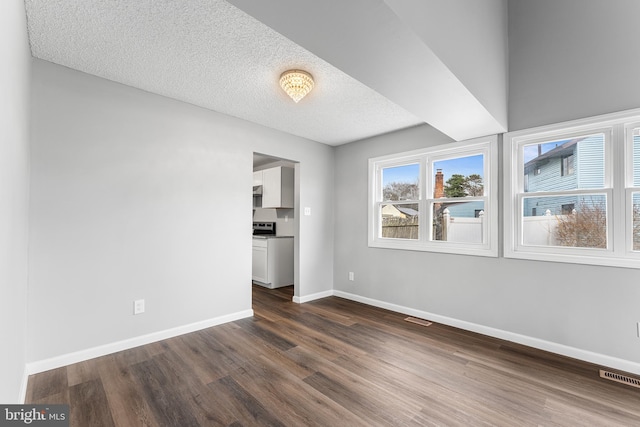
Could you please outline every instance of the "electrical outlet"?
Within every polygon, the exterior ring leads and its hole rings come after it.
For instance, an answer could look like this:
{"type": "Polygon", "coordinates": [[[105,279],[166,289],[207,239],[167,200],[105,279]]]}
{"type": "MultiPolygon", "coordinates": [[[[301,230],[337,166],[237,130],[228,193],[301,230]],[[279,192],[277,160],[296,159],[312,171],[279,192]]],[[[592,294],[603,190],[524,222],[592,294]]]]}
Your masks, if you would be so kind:
{"type": "Polygon", "coordinates": [[[354,276],[354,272],[350,272],[349,271],[348,276],[349,281],[353,281],[355,280],[354,276]]]}
{"type": "Polygon", "coordinates": [[[145,312],[145,300],[143,299],[139,299],[141,300],[135,300],[134,303],[134,315],[136,315],[141,314],[145,312]]]}

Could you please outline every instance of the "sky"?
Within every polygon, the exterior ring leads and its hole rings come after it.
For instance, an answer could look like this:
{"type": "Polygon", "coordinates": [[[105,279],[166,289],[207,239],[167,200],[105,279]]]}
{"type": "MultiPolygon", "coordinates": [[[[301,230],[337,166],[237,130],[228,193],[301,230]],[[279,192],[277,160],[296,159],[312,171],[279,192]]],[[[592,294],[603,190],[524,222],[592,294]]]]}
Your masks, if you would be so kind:
{"type": "MultiPolygon", "coordinates": [[[[483,155],[478,155],[435,161],[433,165],[434,175],[437,168],[442,170],[445,182],[454,174],[460,174],[466,176],[473,174],[479,174],[482,178],[484,174],[483,167],[483,155]]],[[[383,169],[383,187],[392,182],[406,182],[413,183],[418,181],[420,170],[419,163],[387,168],[383,169]]]]}
{"type": "Polygon", "coordinates": [[[383,168],[383,187],[392,182],[404,182],[413,183],[418,181],[420,170],[419,164],[418,163],[412,164],[389,168],[383,168]]]}
{"type": "Polygon", "coordinates": [[[445,183],[453,174],[459,174],[464,176],[468,176],[472,174],[477,174],[484,178],[483,161],[483,155],[479,155],[443,160],[434,162],[433,170],[441,169],[444,176],[445,183]]]}
{"type": "Polygon", "coordinates": [[[523,147],[524,151],[524,164],[531,160],[538,156],[538,145],[542,146],[541,147],[541,155],[569,141],[569,138],[564,140],[555,141],[539,144],[535,144],[527,145],[523,147]]]}

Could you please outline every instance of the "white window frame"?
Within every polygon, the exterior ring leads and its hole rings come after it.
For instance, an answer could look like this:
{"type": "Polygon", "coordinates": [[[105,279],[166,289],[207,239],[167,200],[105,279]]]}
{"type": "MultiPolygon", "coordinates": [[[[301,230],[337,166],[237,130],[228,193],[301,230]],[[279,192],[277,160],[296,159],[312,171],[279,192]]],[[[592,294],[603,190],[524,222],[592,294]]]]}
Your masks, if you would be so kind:
{"type": "Polygon", "coordinates": [[[493,257],[498,257],[498,141],[497,135],[487,137],[436,146],[412,151],[373,158],[369,159],[368,232],[368,247],[379,248],[424,251],[493,257]],[[385,202],[382,198],[382,169],[413,163],[420,163],[419,188],[419,238],[414,240],[407,239],[381,238],[381,216],[378,211],[385,202]],[[440,241],[432,240],[433,203],[470,201],[484,200],[485,220],[483,224],[484,243],[469,243],[440,241]],[[484,155],[484,196],[457,198],[447,198],[433,199],[435,169],[433,167],[434,162],[446,159],[477,155],[484,155]]]}
{"type": "Polygon", "coordinates": [[[625,234],[626,239],[625,252],[627,257],[640,259],[640,251],[633,251],[633,193],[640,193],[640,186],[634,186],[633,141],[633,129],[640,129],[640,117],[638,117],[638,121],[625,123],[624,133],[625,141],[625,152],[624,150],[625,164],[624,176],[625,184],[624,196],[625,202],[625,222],[627,231],[625,234]]]}
{"type": "Polygon", "coordinates": [[[504,163],[504,257],[534,260],[636,268],[640,268],[640,251],[633,251],[632,234],[632,192],[640,192],[640,187],[633,187],[633,138],[630,133],[635,128],[640,127],[640,109],[605,115],[513,132],[505,134],[503,151],[504,163]],[[596,133],[605,133],[605,179],[603,188],[572,190],[569,194],[605,194],[607,198],[607,249],[524,245],[522,241],[522,201],[525,196],[543,197],[557,194],[557,192],[532,192],[524,193],[523,146],[538,142],[545,142],[596,133]]]}

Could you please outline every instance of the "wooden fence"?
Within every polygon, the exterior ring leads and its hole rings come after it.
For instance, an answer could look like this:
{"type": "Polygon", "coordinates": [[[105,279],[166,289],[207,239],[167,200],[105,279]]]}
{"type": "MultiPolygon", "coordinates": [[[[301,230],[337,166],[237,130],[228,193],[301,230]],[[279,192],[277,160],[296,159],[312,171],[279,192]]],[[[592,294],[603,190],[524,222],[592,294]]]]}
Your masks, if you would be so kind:
{"type": "Polygon", "coordinates": [[[382,237],[387,238],[410,239],[418,239],[419,235],[418,217],[403,218],[397,217],[382,218],[382,237]]]}
{"type": "MultiPolygon", "coordinates": [[[[446,209],[443,214],[436,219],[432,225],[433,228],[432,239],[435,240],[455,242],[478,243],[483,243],[483,222],[484,212],[477,218],[468,218],[464,217],[454,218],[449,215],[448,209],[446,209]]],[[[386,238],[407,239],[417,240],[419,237],[419,229],[418,216],[406,218],[396,217],[384,217],[382,220],[382,237],[386,238]]]]}

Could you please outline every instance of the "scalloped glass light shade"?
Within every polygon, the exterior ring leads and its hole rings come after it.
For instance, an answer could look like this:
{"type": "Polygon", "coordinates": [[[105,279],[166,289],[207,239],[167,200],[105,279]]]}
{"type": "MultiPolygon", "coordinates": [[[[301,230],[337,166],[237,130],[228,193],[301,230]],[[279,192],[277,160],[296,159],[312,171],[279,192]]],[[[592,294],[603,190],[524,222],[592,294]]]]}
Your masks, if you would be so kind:
{"type": "Polygon", "coordinates": [[[309,93],[313,89],[314,85],[313,77],[307,72],[299,70],[290,70],[283,73],[280,78],[280,85],[285,92],[297,103],[309,93]]]}

